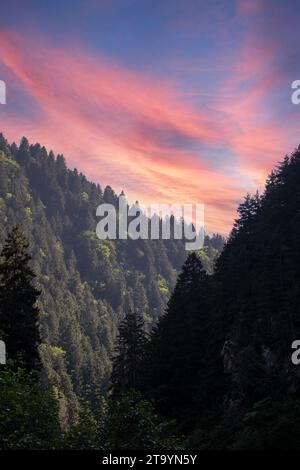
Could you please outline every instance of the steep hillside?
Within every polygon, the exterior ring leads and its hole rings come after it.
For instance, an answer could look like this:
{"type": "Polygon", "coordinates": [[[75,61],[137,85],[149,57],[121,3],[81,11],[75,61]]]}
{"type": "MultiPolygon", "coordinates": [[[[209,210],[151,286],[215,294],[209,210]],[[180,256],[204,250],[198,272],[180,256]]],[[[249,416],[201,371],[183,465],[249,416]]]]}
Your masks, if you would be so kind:
{"type": "MultiPolygon", "coordinates": [[[[94,401],[107,387],[111,368],[111,354],[118,323],[128,309],[141,312],[150,328],[162,314],[174,285],[178,271],[187,256],[181,240],[135,241],[128,240],[102,241],[96,237],[96,207],[102,202],[117,203],[117,196],[109,186],[103,191],[100,186],[88,181],[83,174],[68,169],[62,155],[56,157],[38,144],[32,145],[24,138],[20,146],[10,145],[0,134],[0,247],[4,242],[7,233],[16,223],[21,224],[29,240],[34,269],[37,274],[37,284],[42,292],[39,303],[41,318],[41,330],[43,341],[41,352],[46,380],[55,385],[62,395],[62,404],[66,403],[64,420],[68,421],[76,411],[78,400],[94,401]]],[[[210,239],[206,237],[206,245],[200,252],[207,270],[212,271],[214,261],[223,243],[222,237],[217,236],[210,239]]]]}
{"type": "Polygon", "coordinates": [[[235,223],[230,236],[218,260],[213,276],[207,276],[199,259],[193,254],[189,256],[179,277],[165,315],[154,334],[144,373],[144,390],[147,396],[155,397],[158,409],[168,417],[177,418],[179,425],[188,433],[194,433],[192,441],[197,448],[300,448],[299,412],[300,367],[292,361],[293,342],[300,339],[300,146],[290,157],[286,157],[268,177],[264,194],[247,195],[238,209],[239,216],[235,223]]]}

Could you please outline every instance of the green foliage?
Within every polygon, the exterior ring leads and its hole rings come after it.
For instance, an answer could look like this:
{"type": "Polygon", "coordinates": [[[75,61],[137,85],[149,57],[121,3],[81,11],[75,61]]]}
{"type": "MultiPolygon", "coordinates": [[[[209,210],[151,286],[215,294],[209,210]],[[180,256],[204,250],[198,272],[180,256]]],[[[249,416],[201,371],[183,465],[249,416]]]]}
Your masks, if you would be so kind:
{"type": "Polygon", "coordinates": [[[197,417],[195,411],[197,407],[201,413],[206,409],[208,396],[213,392],[216,399],[219,393],[216,383],[209,377],[213,369],[210,347],[210,319],[208,315],[210,287],[209,278],[204,270],[200,258],[194,252],[188,256],[176,284],[174,292],[169,301],[166,313],[159,323],[158,328],[153,332],[152,337],[144,363],[142,386],[147,396],[156,398],[158,409],[167,416],[176,418],[178,422],[184,429],[189,428],[197,417]],[[208,374],[207,367],[209,363],[212,368],[208,374]]]}
{"type": "Polygon", "coordinates": [[[43,343],[40,349],[43,366],[42,376],[45,382],[54,386],[59,390],[64,426],[76,421],[79,402],[96,403],[99,396],[107,391],[112,367],[111,359],[116,335],[119,324],[128,310],[139,312],[147,320],[146,329],[150,329],[162,315],[167,303],[166,291],[158,287],[158,280],[161,275],[171,292],[175,284],[177,274],[187,255],[182,240],[139,240],[133,242],[129,240],[101,241],[97,239],[95,229],[97,224],[96,209],[100,203],[109,202],[116,204],[118,197],[109,186],[103,192],[100,186],[90,182],[76,170],[69,170],[62,155],[55,156],[39,144],[31,145],[24,137],[19,146],[8,144],[0,133],[0,150],[6,158],[0,160],[0,199],[1,203],[0,246],[4,245],[7,235],[17,223],[21,224],[29,242],[28,250],[32,258],[32,267],[37,275],[36,284],[41,292],[38,302],[40,314],[40,333],[43,343]],[[49,346],[57,347],[65,351],[65,355],[55,355],[49,346]]]}
{"type": "Polygon", "coordinates": [[[109,401],[105,418],[102,423],[102,429],[101,436],[102,448],[106,450],[120,450],[124,449],[133,450],[163,450],[182,449],[182,441],[178,438],[174,436],[172,432],[173,424],[162,419],[156,412],[152,403],[143,399],[140,394],[134,391],[130,391],[119,399],[109,401]]]}
{"type": "Polygon", "coordinates": [[[4,152],[0,150],[0,164],[8,165],[14,169],[19,169],[20,167],[17,162],[13,159],[6,156],[4,152]]]}
{"type": "Polygon", "coordinates": [[[37,382],[35,378],[20,368],[15,372],[7,369],[0,369],[0,449],[50,449],[55,447],[58,439],[60,438],[60,428],[58,420],[58,403],[53,392],[45,389],[37,382]]]}
{"type": "Polygon", "coordinates": [[[139,387],[141,380],[141,367],[145,352],[147,341],[147,337],[144,328],[144,323],[142,318],[139,314],[130,311],[126,314],[125,319],[121,322],[117,339],[116,354],[113,360],[113,368],[111,378],[113,393],[115,397],[129,390],[139,387]]]}
{"type": "Polygon", "coordinates": [[[88,193],[84,192],[83,193],[82,191],[81,196],[83,202],[87,202],[89,201],[89,197],[88,193]]]}
{"type": "Polygon", "coordinates": [[[160,291],[166,294],[170,293],[169,292],[168,285],[167,286],[167,282],[160,274],[158,277],[158,286],[160,291]]]}
{"type": "Polygon", "coordinates": [[[81,407],[77,423],[71,426],[67,431],[63,433],[61,440],[58,445],[60,449],[73,449],[77,450],[88,449],[102,449],[102,443],[100,437],[100,425],[102,418],[104,415],[104,402],[99,404],[99,409],[92,409],[86,405],[81,407]]]}
{"type": "MultiPolygon", "coordinates": [[[[263,195],[247,195],[238,209],[239,216],[210,277],[206,279],[191,258],[187,260],[168,305],[167,313],[152,336],[148,362],[149,373],[145,373],[144,394],[156,398],[159,410],[167,416],[176,417],[180,426],[184,426],[191,433],[190,444],[199,448],[274,449],[299,448],[299,375],[291,360],[291,344],[300,334],[300,296],[299,292],[300,274],[300,253],[299,249],[300,227],[300,146],[292,155],[284,160],[269,177],[263,195]]],[[[208,244],[198,253],[203,260],[208,255],[208,244]]],[[[210,246],[210,250],[217,248],[217,244],[210,246]]]]}
{"type": "Polygon", "coordinates": [[[32,284],[35,277],[34,273],[29,266],[30,257],[27,252],[28,245],[22,232],[17,225],[8,236],[0,256],[0,328],[3,333],[3,337],[6,343],[8,358],[14,361],[15,365],[21,366],[31,370],[39,369],[40,361],[38,351],[38,347],[40,340],[39,329],[38,325],[39,321],[39,312],[35,304],[40,293],[32,284]]]}
{"type": "Polygon", "coordinates": [[[65,432],[57,444],[57,448],[68,449],[90,449],[113,450],[179,450],[183,448],[183,439],[176,436],[174,430],[174,423],[170,421],[165,420],[158,415],[152,403],[144,399],[138,392],[131,390],[117,399],[102,400],[92,409],[86,406],[82,408],[78,422],[65,432]]]}
{"type": "Polygon", "coordinates": [[[266,399],[253,405],[251,409],[247,411],[243,418],[243,425],[240,430],[236,433],[235,440],[232,446],[233,449],[272,450],[299,450],[300,446],[300,404],[299,400],[289,398],[282,402],[278,402],[266,399]]]}
{"type": "Polygon", "coordinates": [[[215,449],[238,450],[299,450],[300,446],[300,401],[296,398],[287,397],[281,401],[275,401],[270,398],[266,398],[248,408],[237,408],[227,412],[217,424],[213,426],[207,431],[198,429],[193,435],[190,440],[190,446],[203,450],[215,449]]]}

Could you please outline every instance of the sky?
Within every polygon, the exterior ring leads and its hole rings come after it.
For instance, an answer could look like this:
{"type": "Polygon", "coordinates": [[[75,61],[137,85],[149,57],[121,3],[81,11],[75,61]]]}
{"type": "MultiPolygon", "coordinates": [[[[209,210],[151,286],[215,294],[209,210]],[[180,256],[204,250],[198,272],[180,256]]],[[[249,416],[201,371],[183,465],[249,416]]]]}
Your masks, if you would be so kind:
{"type": "Polygon", "coordinates": [[[267,176],[280,160],[300,144],[300,105],[293,105],[291,83],[300,78],[300,1],[258,0],[54,0],[0,1],[0,79],[5,81],[7,89],[6,105],[0,105],[0,129],[8,140],[18,142],[25,135],[31,143],[38,142],[57,153],[64,154],[69,168],[75,167],[104,188],[109,183],[118,194],[123,189],[129,201],[138,200],[146,205],[152,203],[205,203],[205,226],[207,231],[228,234],[236,215],[236,208],[246,194],[262,190],[267,176]]]}

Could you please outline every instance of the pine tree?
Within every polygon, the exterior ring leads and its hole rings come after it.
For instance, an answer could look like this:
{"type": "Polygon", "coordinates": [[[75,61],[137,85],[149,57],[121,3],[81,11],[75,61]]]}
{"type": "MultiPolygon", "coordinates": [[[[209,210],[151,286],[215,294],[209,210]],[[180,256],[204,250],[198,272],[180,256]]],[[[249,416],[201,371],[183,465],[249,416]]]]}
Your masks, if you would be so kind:
{"type": "Polygon", "coordinates": [[[35,275],[29,266],[30,258],[27,252],[28,245],[26,241],[25,236],[17,225],[8,236],[1,253],[0,270],[0,330],[2,330],[7,349],[8,359],[13,360],[15,365],[23,367],[29,370],[37,370],[40,365],[38,350],[40,341],[38,316],[39,312],[35,304],[40,293],[32,284],[35,275]]]}
{"type": "MultiPolygon", "coordinates": [[[[59,388],[66,403],[66,421],[70,422],[77,412],[78,398],[82,399],[83,386],[88,383],[90,391],[84,393],[84,398],[93,396],[93,402],[109,385],[111,362],[110,353],[119,321],[128,310],[142,312],[149,326],[160,318],[166,304],[169,291],[173,290],[177,273],[186,258],[183,240],[113,240],[102,241],[97,238],[95,228],[97,224],[96,207],[103,202],[104,193],[100,186],[87,181],[85,177],[75,169],[71,171],[66,167],[62,157],[55,157],[39,144],[30,144],[24,138],[20,146],[10,145],[0,137],[0,215],[3,222],[0,226],[0,253],[8,232],[19,222],[25,228],[32,242],[33,265],[39,274],[38,280],[44,292],[39,302],[41,324],[40,329],[42,337],[48,339],[40,350],[45,380],[59,388]]],[[[115,192],[106,189],[105,202],[117,200],[115,192]]]]}
{"type": "Polygon", "coordinates": [[[113,393],[115,397],[131,389],[138,389],[140,384],[140,367],[145,351],[147,340],[147,336],[144,330],[144,322],[140,314],[129,311],[120,325],[119,332],[117,340],[116,355],[113,361],[113,369],[111,378],[113,393]]]}
{"type": "Polygon", "coordinates": [[[209,337],[208,331],[209,323],[208,309],[209,287],[209,279],[197,254],[193,253],[188,256],[169,302],[165,316],[160,321],[157,329],[152,336],[149,355],[146,359],[145,368],[147,372],[143,380],[143,385],[146,390],[150,391],[149,395],[156,398],[159,410],[168,417],[176,417],[180,422],[193,419],[193,415],[186,411],[191,409],[197,390],[199,375],[206,362],[206,344],[209,337]]]}

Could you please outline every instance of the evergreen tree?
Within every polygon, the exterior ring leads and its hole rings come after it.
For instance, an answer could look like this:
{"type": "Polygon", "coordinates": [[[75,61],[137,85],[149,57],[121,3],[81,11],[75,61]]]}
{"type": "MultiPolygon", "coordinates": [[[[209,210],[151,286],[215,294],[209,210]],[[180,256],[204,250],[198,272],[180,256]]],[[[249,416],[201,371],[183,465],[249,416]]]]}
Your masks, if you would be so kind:
{"type": "Polygon", "coordinates": [[[35,275],[29,266],[30,258],[27,252],[28,245],[26,241],[25,236],[17,225],[8,236],[1,253],[0,272],[0,330],[2,330],[7,349],[8,358],[13,360],[15,365],[24,367],[28,370],[35,370],[39,368],[40,362],[38,348],[40,342],[39,327],[39,312],[35,304],[40,293],[32,284],[35,275]]]}
{"type": "Polygon", "coordinates": [[[199,373],[205,364],[206,343],[209,337],[208,332],[208,316],[209,278],[202,266],[201,259],[193,252],[188,257],[179,276],[174,292],[170,299],[165,316],[161,320],[157,329],[152,336],[149,355],[146,361],[145,367],[149,372],[144,380],[145,386],[157,400],[160,411],[167,416],[175,417],[180,421],[185,421],[192,416],[186,411],[191,408],[196,392],[199,373]]]}
{"type": "Polygon", "coordinates": [[[53,449],[61,439],[61,431],[59,421],[59,403],[57,399],[57,394],[54,389],[46,389],[36,378],[35,373],[29,373],[21,369],[14,371],[1,368],[0,371],[0,449],[53,449]]]}
{"type": "Polygon", "coordinates": [[[144,330],[144,322],[140,314],[129,311],[120,325],[119,332],[117,340],[116,355],[113,361],[113,369],[111,378],[113,393],[116,397],[117,396],[131,389],[137,389],[140,385],[140,369],[142,360],[144,356],[146,343],[147,343],[147,336],[144,330]]]}
{"type": "MultiPolygon", "coordinates": [[[[94,230],[97,224],[96,209],[100,203],[117,201],[117,197],[112,189],[106,188],[105,195],[100,186],[88,181],[79,171],[68,169],[61,155],[56,158],[41,145],[29,143],[26,139],[22,139],[21,145],[9,145],[2,135],[0,139],[0,217],[3,222],[0,226],[0,247],[4,245],[7,234],[17,223],[24,227],[31,247],[32,264],[42,291],[39,301],[40,319],[40,331],[44,346],[40,350],[45,382],[57,387],[65,404],[66,422],[71,423],[77,412],[79,399],[96,401],[99,394],[107,390],[111,373],[111,355],[118,326],[127,311],[142,312],[148,329],[162,316],[171,291],[174,287],[179,270],[187,256],[183,240],[99,240],[94,230]]],[[[214,261],[199,253],[206,269],[214,261]]]]}
{"type": "Polygon", "coordinates": [[[102,419],[102,423],[100,436],[101,448],[109,450],[154,450],[172,449],[177,450],[184,448],[182,440],[174,435],[174,423],[167,421],[159,416],[154,408],[153,403],[143,399],[139,392],[132,390],[114,400],[109,400],[107,410],[102,419]]]}

